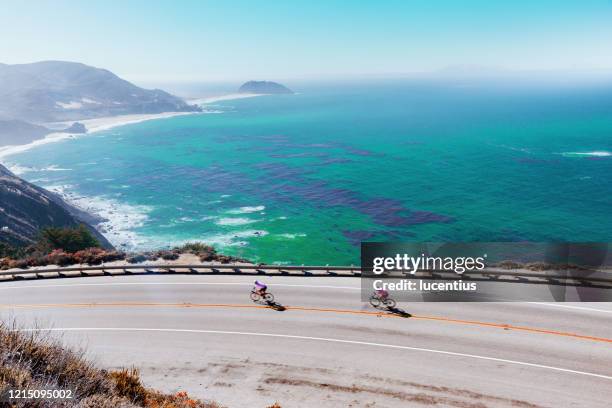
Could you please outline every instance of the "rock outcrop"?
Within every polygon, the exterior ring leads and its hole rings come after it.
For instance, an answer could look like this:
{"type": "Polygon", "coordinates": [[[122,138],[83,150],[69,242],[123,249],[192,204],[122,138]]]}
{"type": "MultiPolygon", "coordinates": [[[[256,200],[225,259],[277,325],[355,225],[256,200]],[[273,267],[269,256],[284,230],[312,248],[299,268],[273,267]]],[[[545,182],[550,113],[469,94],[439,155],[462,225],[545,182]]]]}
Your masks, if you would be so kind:
{"type": "Polygon", "coordinates": [[[82,134],[87,133],[87,129],[85,125],[79,122],[75,122],[69,127],[61,131],[64,133],[78,134],[82,134]]]}
{"type": "Polygon", "coordinates": [[[262,94],[293,94],[294,92],[288,88],[281,84],[275,82],[267,81],[248,81],[241,86],[238,91],[239,93],[262,94]]]}
{"type": "Polygon", "coordinates": [[[93,233],[102,245],[109,248],[113,246],[92,226],[103,220],[99,217],[89,214],[67,203],[58,195],[21,179],[0,164],[0,242],[18,246],[32,244],[36,239],[42,228],[49,227],[75,227],[83,223],[93,233]]]}

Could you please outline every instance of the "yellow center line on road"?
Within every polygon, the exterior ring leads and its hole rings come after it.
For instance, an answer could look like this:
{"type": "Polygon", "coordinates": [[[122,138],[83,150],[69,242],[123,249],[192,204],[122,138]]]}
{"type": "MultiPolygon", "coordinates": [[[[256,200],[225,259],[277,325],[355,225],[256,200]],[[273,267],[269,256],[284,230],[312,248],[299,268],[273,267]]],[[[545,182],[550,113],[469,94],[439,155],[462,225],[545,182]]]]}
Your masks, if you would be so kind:
{"type": "MultiPolygon", "coordinates": [[[[0,308],[9,309],[61,308],[85,308],[108,307],[167,307],[190,308],[231,308],[254,309],[268,309],[272,307],[268,305],[222,304],[173,303],[116,302],[109,303],[84,303],[62,304],[0,304],[0,308]]],[[[457,319],[437,316],[427,316],[411,315],[410,319],[433,321],[437,322],[496,328],[506,330],[513,330],[534,333],[560,336],[607,343],[612,343],[612,339],[567,332],[506,324],[457,319]]],[[[404,316],[382,311],[367,311],[351,310],[328,308],[318,308],[294,306],[283,306],[285,310],[290,310],[308,312],[320,312],[342,314],[347,314],[366,315],[387,318],[405,318],[404,316]]]]}

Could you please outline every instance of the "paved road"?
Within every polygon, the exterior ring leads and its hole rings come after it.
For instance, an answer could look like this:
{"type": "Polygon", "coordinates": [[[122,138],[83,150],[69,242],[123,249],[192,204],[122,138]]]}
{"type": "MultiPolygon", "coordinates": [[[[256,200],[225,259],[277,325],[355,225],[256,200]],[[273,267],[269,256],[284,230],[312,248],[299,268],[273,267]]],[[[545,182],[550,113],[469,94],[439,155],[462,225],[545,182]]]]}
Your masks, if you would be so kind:
{"type": "Polygon", "coordinates": [[[609,407],[612,399],[612,304],[563,304],[497,303],[451,304],[413,303],[399,304],[412,318],[378,312],[361,302],[358,278],[274,277],[265,279],[278,302],[287,308],[283,311],[252,303],[247,297],[253,277],[239,276],[162,276],[106,277],[0,283],[0,316],[17,318],[24,327],[54,328],[68,343],[86,348],[91,358],[106,367],[137,366],[147,385],[170,391],[183,389],[200,398],[216,400],[231,407],[264,407],[278,400],[285,407],[320,406],[388,407],[425,406],[481,407],[486,406],[609,407]]]}

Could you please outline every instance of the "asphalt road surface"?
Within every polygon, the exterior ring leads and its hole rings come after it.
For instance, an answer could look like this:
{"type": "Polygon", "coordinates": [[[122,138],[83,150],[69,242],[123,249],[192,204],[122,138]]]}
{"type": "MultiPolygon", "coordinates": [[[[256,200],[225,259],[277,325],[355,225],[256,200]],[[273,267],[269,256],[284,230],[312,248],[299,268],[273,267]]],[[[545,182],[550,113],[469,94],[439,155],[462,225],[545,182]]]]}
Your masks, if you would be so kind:
{"type": "Polygon", "coordinates": [[[398,407],[415,406],[484,407],[611,407],[612,395],[612,303],[575,304],[495,303],[400,303],[396,312],[379,311],[360,301],[359,278],[311,277],[263,277],[279,304],[274,307],[253,302],[248,298],[253,276],[159,276],[126,276],[9,282],[0,284],[0,316],[15,319],[25,328],[51,329],[69,344],[86,349],[89,356],[104,368],[136,367],[141,371],[145,384],[167,391],[185,390],[198,398],[214,400],[230,407],[264,407],[278,401],[284,407],[398,407]]]}

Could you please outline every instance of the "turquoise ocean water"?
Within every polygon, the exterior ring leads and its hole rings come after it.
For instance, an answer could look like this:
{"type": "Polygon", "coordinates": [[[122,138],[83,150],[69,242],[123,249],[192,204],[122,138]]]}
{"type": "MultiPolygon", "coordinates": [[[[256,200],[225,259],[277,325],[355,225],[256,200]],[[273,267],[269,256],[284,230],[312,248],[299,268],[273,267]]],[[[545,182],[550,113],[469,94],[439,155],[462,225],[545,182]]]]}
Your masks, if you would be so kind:
{"type": "Polygon", "coordinates": [[[127,249],[170,246],[187,241],[205,241],[216,245],[223,252],[265,262],[320,264],[358,264],[360,240],[445,241],[611,241],[612,233],[612,86],[545,86],[526,83],[501,85],[492,83],[397,80],[337,84],[327,83],[296,85],[297,95],[264,96],[209,104],[209,113],[144,122],[45,145],[2,159],[25,179],[65,194],[77,204],[108,217],[104,227],[112,243],[127,249]]]}

